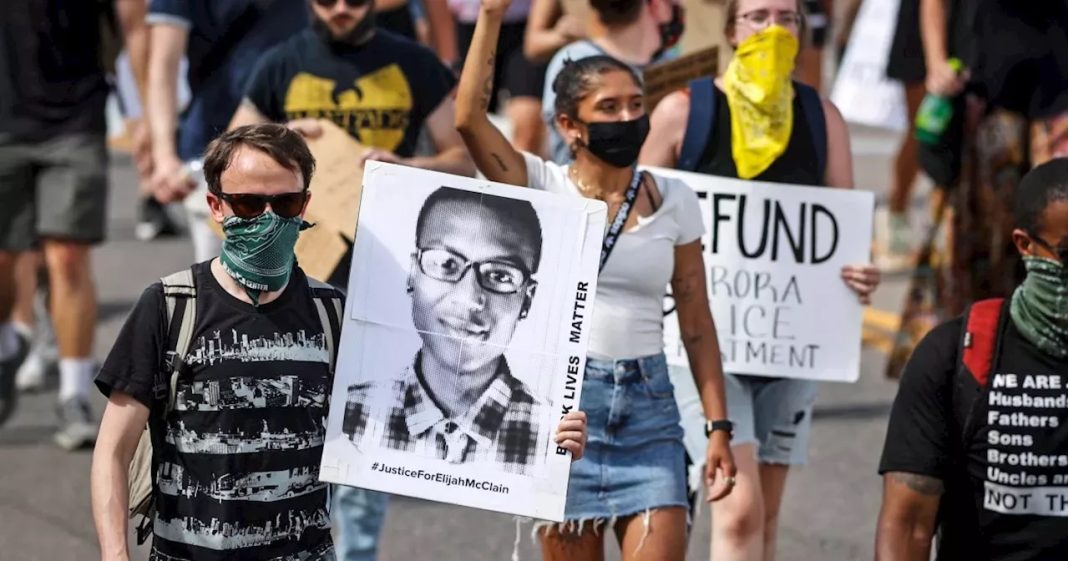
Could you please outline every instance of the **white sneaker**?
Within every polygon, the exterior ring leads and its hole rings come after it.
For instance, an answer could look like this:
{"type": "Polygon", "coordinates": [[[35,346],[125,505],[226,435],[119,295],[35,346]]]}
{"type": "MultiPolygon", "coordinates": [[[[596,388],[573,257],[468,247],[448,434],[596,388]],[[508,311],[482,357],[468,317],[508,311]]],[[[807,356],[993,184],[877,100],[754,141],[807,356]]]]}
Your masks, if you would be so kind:
{"type": "Polygon", "coordinates": [[[46,380],[46,365],[44,360],[37,352],[31,352],[18,370],[16,374],[15,386],[17,391],[29,393],[40,391],[44,389],[46,380]]]}
{"type": "Polygon", "coordinates": [[[92,446],[96,439],[98,428],[92,418],[90,406],[85,399],[74,397],[58,404],[57,411],[60,423],[60,428],[54,436],[55,443],[65,450],[72,451],[92,446]]]}

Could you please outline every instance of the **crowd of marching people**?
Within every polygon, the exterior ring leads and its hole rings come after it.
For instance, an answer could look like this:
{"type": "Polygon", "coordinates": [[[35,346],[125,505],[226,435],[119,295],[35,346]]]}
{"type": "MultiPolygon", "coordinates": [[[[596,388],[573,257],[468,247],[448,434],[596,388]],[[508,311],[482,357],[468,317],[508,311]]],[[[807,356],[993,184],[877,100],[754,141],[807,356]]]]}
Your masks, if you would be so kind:
{"type": "MultiPolygon", "coordinates": [[[[684,560],[697,499],[687,476],[692,463],[701,471],[700,495],[712,505],[712,561],[773,560],[789,470],[806,463],[819,382],[725,371],[706,285],[705,222],[694,190],[664,168],[748,181],[853,190],[854,166],[847,122],[822,91],[822,55],[836,10],[830,1],[725,0],[719,42],[731,55],[717,75],[698,78],[649,105],[642,71],[677,57],[686,19],[682,0],[589,0],[584,19],[558,0],[14,0],[0,19],[0,427],[16,413],[19,394],[44,388],[51,369],[59,373],[56,444],[69,451],[94,447],[91,481],[93,515],[104,561],[128,559],[133,509],[153,560],[290,559],[374,560],[388,508],[388,494],[317,481],[328,402],[297,410],[257,401],[209,412],[188,406],[182,392],[209,380],[299,378],[301,385],[331,387],[353,245],[329,278],[312,279],[294,256],[318,168],[306,141],[320,138],[326,118],[364,148],[353,160],[386,162],[605,202],[608,214],[580,406],[554,426],[553,441],[573,456],[564,523],[536,525],[543,560],[604,559],[606,533],[615,533],[624,560],[684,560]],[[92,355],[97,309],[90,251],[106,238],[108,191],[105,105],[115,74],[125,72],[126,135],[141,188],[139,237],[147,241],[187,230],[196,262],[145,289],[101,364],[92,355]],[[252,502],[167,492],[156,479],[177,476],[205,489],[222,477],[284,469],[310,478],[300,495],[252,502]],[[198,337],[222,329],[250,340],[300,332],[325,342],[314,357],[204,360],[198,337]],[[704,429],[701,454],[689,450],[664,346],[664,299],[671,291],[704,429]],[[261,426],[276,433],[313,435],[266,451],[219,451],[208,444],[211,434],[240,434],[261,426]],[[289,525],[271,541],[218,538],[200,527],[274,519],[289,525]],[[147,461],[149,482],[135,497],[131,467],[147,461]],[[98,424],[89,402],[93,386],[108,398],[98,424]],[[144,438],[153,444],[148,459],[139,457],[144,438]]],[[[887,238],[878,252],[914,259],[906,209],[919,170],[933,180],[950,241],[933,297],[938,326],[917,335],[892,411],[880,469],[885,484],[874,557],[884,561],[940,559],[1039,560],[1068,556],[1067,519],[1068,412],[1055,393],[1068,370],[1068,165],[1068,77],[1068,8],[1062,3],[936,0],[902,0],[887,73],[905,84],[908,112],[919,134],[908,133],[894,165],[887,238]]],[[[864,261],[842,267],[839,279],[861,305],[869,304],[883,277],[879,266],[864,261]]],[[[431,396],[418,405],[451,427],[456,416],[431,396]]],[[[461,283],[468,269],[457,274],[420,277],[419,283],[461,283]]],[[[493,371],[480,392],[500,391],[503,375],[493,371]]],[[[472,262],[475,292],[486,290],[480,262],[472,262]]]]}

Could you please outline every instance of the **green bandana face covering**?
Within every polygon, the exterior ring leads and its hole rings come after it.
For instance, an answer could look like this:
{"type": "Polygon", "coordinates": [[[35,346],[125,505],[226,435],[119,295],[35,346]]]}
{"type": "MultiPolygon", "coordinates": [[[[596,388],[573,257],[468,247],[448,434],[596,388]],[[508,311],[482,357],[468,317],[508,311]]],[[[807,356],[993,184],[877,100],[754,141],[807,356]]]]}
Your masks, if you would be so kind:
{"type": "Polygon", "coordinates": [[[231,216],[225,219],[222,226],[225,237],[220,256],[221,263],[225,271],[236,281],[243,286],[253,301],[258,303],[261,292],[281,290],[287,284],[295,259],[294,249],[300,231],[312,226],[299,217],[283,218],[268,210],[255,218],[247,219],[231,216]]]}
{"type": "Polygon", "coordinates": [[[1014,291],[1009,312],[1017,328],[1024,337],[1050,356],[1061,359],[1068,358],[1068,270],[1058,261],[1039,257],[1025,256],[1023,260],[1028,274],[1025,281],[1014,291]]]}

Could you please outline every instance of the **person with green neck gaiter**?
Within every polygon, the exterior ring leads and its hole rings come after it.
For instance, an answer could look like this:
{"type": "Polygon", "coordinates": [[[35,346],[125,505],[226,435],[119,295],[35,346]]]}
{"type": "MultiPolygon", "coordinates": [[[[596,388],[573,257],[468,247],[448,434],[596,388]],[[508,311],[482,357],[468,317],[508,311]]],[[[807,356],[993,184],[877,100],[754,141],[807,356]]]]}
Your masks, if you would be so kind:
{"type": "Polygon", "coordinates": [[[891,413],[879,472],[884,476],[884,493],[876,543],[876,558],[889,560],[928,561],[933,535],[939,534],[938,560],[1035,561],[1068,558],[1068,517],[1064,498],[1068,493],[1065,468],[1068,463],[1068,198],[1068,159],[1059,159],[1032,169],[1015,188],[1013,244],[1021,256],[1026,274],[1009,295],[972,303],[967,313],[935,328],[920,342],[905,368],[891,413]]]}
{"type": "Polygon", "coordinates": [[[295,260],[294,248],[300,231],[312,226],[298,217],[284,218],[269,210],[254,218],[226,217],[222,226],[225,238],[219,259],[224,270],[237,282],[242,285],[254,304],[259,302],[261,292],[278,291],[285,287],[288,282],[295,260]]]}
{"type": "Polygon", "coordinates": [[[1012,297],[1010,308],[1011,317],[1020,333],[1044,352],[1061,359],[1068,358],[1068,270],[1063,263],[1057,260],[1038,256],[1024,256],[1023,260],[1028,273],[1026,280],[1016,289],[1012,297]]]}
{"type": "Polygon", "coordinates": [[[274,300],[290,281],[296,262],[294,250],[300,231],[312,226],[302,219],[311,196],[308,187],[314,163],[302,140],[297,136],[287,143],[275,138],[247,136],[242,141],[226,144],[227,152],[205,164],[205,174],[209,184],[208,202],[214,220],[219,223],[225,237],[219,258],[211,262],[212,271],[221,286],[230,294],[255,306],[274,300]]]}

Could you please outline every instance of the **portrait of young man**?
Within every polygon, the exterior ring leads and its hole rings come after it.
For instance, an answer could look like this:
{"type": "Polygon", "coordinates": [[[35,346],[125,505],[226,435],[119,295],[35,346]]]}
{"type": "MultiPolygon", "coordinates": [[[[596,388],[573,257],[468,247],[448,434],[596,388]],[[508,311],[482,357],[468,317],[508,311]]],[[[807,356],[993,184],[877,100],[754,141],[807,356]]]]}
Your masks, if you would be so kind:
{"type": "Polygon", "coordinates": [[[528,317],[538,288],[537,275],[542,258],[542,227],[537,212],[529,201],[441,186],[425,199],[416,221],[415,242],[406,279],[412,323],[422,344],[399,375],[355,383],[348,388],[342,431],[354,444],[404,451],[453,463],[492,462],[508,473],[527,474],[546,455],[549,403],[516,377],[504,352],[518,345],[512,340],[518,325],[528,317]]]}

